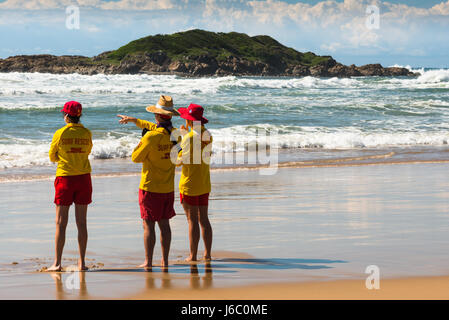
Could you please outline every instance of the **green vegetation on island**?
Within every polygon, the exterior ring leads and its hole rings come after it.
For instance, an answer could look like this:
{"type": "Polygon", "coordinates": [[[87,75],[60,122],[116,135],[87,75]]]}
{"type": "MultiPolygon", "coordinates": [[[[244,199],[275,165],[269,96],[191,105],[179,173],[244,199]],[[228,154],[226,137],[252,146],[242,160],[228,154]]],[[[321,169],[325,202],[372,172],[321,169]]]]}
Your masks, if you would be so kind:
{"type": "Polygon", "coordinates": [[[119,62],[128,55],[133,55],[145,53],[152,53],[161,51],[165,52],[170,59],[184,62],[191,59],[201,56],[207,56],[215,58],[218,61],[223,61],[232,56],[250,61],[259,61],[264,63],[276,65],[280,63],[287,65],[298,64],[306,66],[314,66],[332,58],[329,56],[318,56],[311,52],[302,53],[281,44],[271,37],[264,35],[250,37],[247,34],[234,32],[226,33],[217,33],[196,29],[183,32],[165,35],[160,34],[135,40],[123,46],[116,50],[110,52],[103,58],[106,60],[119,62]]]}

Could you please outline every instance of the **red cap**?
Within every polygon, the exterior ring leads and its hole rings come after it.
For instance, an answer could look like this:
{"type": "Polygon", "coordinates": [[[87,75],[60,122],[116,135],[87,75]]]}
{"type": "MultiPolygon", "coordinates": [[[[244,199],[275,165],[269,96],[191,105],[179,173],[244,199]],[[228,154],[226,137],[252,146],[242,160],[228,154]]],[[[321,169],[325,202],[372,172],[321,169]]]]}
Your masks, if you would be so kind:
{"type": "Polygon", "coordinates": [[[203,114],[204,110],[202,106],[195,104],[190,104],[188,108],[179,108],[178,111],[180,114],[181,118],[194,121],[200,121],[203,123],[201,124],[209,123],[207,119],[203,117],[203,114]]]}
{"type": "Polygon", "coordinates": [[[61,112],[64,112],[71,116],[76,117],[80,117],[82,113],[82,106],[79,102],[73,101],[68,101],[70,102],[66,102],[61,112]]]}

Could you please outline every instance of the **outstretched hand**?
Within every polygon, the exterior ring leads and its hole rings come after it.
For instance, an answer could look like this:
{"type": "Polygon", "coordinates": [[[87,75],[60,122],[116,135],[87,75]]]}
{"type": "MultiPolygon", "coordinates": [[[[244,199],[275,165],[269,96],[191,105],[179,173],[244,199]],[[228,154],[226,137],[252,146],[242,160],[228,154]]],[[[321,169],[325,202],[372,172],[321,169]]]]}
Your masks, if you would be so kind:
{"type": "Polygon", "coordinates": [[[119,115],[121,114],[117,115],[117,117],[122,118],[119,121],[120,124],[127,124],[129,122],[133,122],[135,123],[137,119],[133,117],[131,117],[124,115],[119,115]]]}

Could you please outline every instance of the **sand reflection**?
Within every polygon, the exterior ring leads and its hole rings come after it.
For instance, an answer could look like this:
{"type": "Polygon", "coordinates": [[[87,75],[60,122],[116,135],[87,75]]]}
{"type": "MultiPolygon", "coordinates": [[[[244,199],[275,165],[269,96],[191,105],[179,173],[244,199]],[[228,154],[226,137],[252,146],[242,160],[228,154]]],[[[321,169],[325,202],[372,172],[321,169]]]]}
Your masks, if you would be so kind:
{"type": "Polygon", "coordinates": [[[49,273],[51,277],[55,283],[55,297],[57,300],[74,299],[89,299],[89,296],[86,283],[86,272],[76,272],[53,272],[49,273]]]}

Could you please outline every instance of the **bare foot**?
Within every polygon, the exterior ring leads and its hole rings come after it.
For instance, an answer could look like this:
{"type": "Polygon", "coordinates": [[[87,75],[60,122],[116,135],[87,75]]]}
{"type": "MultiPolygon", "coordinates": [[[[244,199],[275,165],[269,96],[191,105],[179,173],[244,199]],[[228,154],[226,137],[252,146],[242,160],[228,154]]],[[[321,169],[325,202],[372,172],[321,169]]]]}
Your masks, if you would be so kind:
{"type": "Polygon", "coordinates": [[[190,256],[184,260],[187,262],[192,262],[197,261],[197,258],[195,257],[190,256]]]}
{"type": "Polygon", "coordinates": [[[166,263],[163,258],[162,260],[161,258],[161,268],[168,268],[168,260],[166,263]]]}
{"type": "Polygon", "coordinates": [[[86,266],[84,262],[79,261],[78,264],[78,270],[81,271],[88,271],[89,268],[86,266]]]}
{"type": "Polygon", "coordinates": [[[211,261],[212,260],[210,255],[204,255],[203,258],[203,260],[207,261],[211,261]]]}
{"type": "Polygon", "coordinates": [[[138,266],[138,268],[144,268],[145,271],[151,271],[152,269],[152,264],[147,262],[144,262],[144,263],[138,266]]]}
{"type": "Polygon", "coordinates": [[[85,266],[79,266],[79,271],[85,272],[83,271],[87,271],[90,269],[88,267],[84,265],[85,266]]]}
{"type": "Polygon", "coordinates": [[[46,269],[46,272],[61,272],[62,268],[62,266],[60,265],[53,264],[52,266],[46,269]]]}

